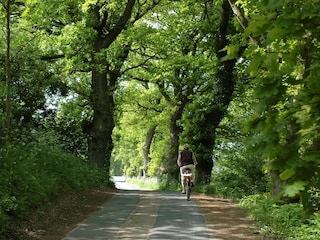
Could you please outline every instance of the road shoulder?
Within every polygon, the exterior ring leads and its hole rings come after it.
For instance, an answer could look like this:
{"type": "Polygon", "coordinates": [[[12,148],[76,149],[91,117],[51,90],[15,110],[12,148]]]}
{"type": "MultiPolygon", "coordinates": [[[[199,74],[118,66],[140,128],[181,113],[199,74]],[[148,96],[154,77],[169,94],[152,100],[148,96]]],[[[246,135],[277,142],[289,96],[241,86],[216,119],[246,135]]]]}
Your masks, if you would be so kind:
{"type": "Polygon", "coordinates": [[[230,199],[220,198],[212,196],[201,194],[195,194],[193,197],[199,204],[205,217],[209,233],[217,239],[230,240],[253,240],[262,239],[258,233],[259,233],[258,229],[254,221],[247,216],[245,211],[241,209],[230,199]]]}

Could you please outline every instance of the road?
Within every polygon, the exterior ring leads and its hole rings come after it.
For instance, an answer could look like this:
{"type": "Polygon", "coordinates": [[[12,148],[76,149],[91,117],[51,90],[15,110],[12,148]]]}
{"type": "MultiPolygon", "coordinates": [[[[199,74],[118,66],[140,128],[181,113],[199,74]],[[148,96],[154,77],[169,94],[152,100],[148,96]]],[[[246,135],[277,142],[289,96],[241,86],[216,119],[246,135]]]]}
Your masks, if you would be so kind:
{"type": "Polygon", "coordinates": [[[93,213],[66,236],[63,240],[94,240],[135,239],[140,240],[144,239],[149,240],[173,240],[178,239],[191,240],[201,240],[214,239],[208,233],[204,217],[201,212],[201,210],[196,201],[187,201],[185,196],[179,192],[167,191],[154,191],[140,190],[135,186],[128,184],[121,179],[116,179],[115,183],[117,188],[122,190],[103,205],[100,210],[93,213]]]}

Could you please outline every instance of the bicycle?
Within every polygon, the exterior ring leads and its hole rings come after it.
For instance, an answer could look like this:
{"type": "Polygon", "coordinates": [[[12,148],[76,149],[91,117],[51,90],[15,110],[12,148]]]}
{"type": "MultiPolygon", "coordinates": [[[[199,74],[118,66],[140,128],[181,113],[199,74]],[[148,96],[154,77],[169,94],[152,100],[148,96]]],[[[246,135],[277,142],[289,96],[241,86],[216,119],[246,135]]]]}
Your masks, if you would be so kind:
{"type": "Polygon", "coordinates": [[[191,183],[192,173],[190,169],[185,169],[185,171],[183,173],[185,184],[185,188],[186,192],[187,200],[190,201],[191,187],[191,183]]]}

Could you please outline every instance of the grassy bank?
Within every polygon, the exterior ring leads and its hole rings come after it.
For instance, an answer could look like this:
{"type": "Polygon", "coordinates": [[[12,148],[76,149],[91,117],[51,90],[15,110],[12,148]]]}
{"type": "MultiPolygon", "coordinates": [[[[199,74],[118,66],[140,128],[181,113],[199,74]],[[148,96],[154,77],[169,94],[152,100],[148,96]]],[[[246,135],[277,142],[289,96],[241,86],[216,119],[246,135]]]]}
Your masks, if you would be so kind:
{"type": "Polygon", "coordinates": [[[67,192],[78,191],[109,184],[108,180],[105,179],[106,174],[101,170],[91,167],[82,159],[74,156],[66,152],[53,137],[37,136],[37,138],[31,138],[28,142],[24,141],[19,143],[11,144],[1,148],[0,161],[0,235],[5,235],[11,222],[20,219],[26,218],[31,211],[40,211],[45,208],[47,203],[56,197],[67,192]]]}

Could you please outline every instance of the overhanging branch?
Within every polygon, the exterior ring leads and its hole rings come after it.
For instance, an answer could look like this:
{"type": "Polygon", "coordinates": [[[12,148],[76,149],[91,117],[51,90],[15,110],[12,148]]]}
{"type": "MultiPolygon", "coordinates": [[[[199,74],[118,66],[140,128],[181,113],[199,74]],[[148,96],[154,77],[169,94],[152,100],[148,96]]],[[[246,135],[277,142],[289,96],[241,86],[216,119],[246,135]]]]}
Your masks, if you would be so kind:
{"type": "Polygon", "coordinates": [[[42,56],[41,57],[40,59],[46,61],[60,59],[65,57],[65,55],[63,54],[58,54],[54,55],[50,55],[42,56]]]}

